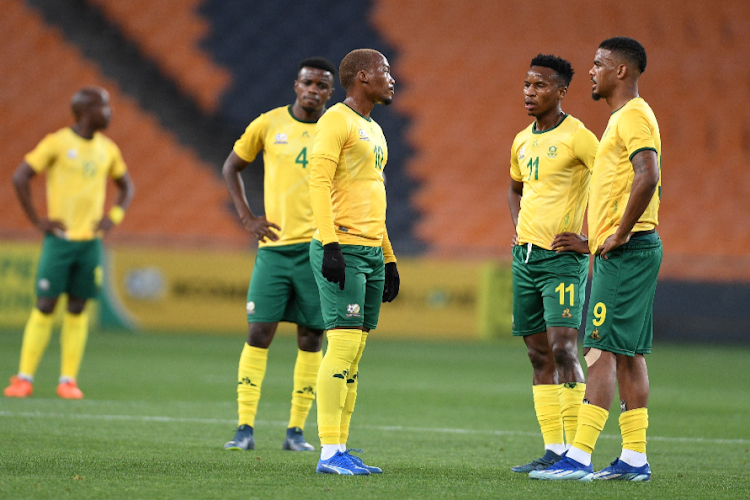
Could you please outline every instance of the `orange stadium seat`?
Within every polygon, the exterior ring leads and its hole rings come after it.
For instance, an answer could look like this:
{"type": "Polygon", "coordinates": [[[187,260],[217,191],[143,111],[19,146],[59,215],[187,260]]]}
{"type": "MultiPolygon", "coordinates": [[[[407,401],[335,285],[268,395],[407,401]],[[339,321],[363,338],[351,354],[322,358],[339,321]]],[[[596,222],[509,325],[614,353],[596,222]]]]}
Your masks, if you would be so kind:
{"type": "Polygon", "coordinates": [[[184,93],[192,97],[205,112],[215,112],[219,106],[221,97],[224,91],[231,83],[231,75],[229,71],[215,63],[200,47],[200,43],[210,28],[209,23],[196,12],[201,0],[163,0],[156,2],[149,0],[132,0],[128,1],[108,0],[88,0],[92,3],[100,7],[106,16],[149,57],[155,61],[169,77],[173,79],[184,93]]]}
{"type": "Polygon", "coordinates": [[[399,55],[393,62],[398,93],[393,104],[411,118],[410,143],[416,151],[406,168],[422,184],[413,201],[423,216],[415,231],[440,256],[506,257],[513,229],[507,207],[509,152],[513,137],[531,121],[521,107],[522,79],[531,58],[541,51],[569,58],[577,72],[563,107],[601,137],[608,115],[606,104],[591,102],[588,73],[596,47],[604,38],[625,33],[638,39],[646,46],[650,60],[639,89],[659,118],[663,142],[663,192],[659,231],[665,244],[664,276],[704,279],[750,279],[750,195],[750,169],[745,168],[750,151],[749,67],[739,62],[748,60],[747,28],[742,20],[750,17],[750,4],[739,0],[706,4],[666,0],[658,3],[642,0],[619,5],[582,2],[546,3],[543,8],[522,3],[438,0],[429,4],[391,0],[375,1],[371,20],[399,55]]]}
{"type": "MultiPolygon", "coordinates": [[[[10,177],[23,158],[46,134],[72,123],[68,102],[73,93],[82,85],[91,84],[103,86],[110,91],[114,113],[112,125],[105,133],[120,146],[136,186],[136,197],[123,223],[111,236],[112,240],[179,244],[185,242],[217,246],[243,247],[249,245],[249,239],[228,207],[229,198],[223,183],[211,166],[201,161],[193,151],[181,145],[173,135],[161,127],[157,119],[140,108],[136,101],[120,92],[116,83],[103,76],[94,64],[84,59],[75,47],[67,43],[59,32],[45,24],[40,15],[20,0],[7,0],[3,5],[0,29],[5,35],[0,43],[0,72],[4,79],[0,92],[0,145],[3,160],[0,164],[0,197],[0,237],[36,237],[36,232],[28,222],[15,198],[10,177]]],[[[41,179],[35,179],[32,189],[38,208],[44,204],[44,189],[41,179]]]]}

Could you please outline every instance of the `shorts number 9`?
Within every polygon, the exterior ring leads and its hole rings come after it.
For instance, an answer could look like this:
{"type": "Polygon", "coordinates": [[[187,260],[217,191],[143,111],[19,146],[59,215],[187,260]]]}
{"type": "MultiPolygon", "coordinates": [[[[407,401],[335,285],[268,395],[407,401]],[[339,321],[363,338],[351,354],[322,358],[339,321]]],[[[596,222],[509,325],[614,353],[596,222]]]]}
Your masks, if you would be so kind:
{"type": "Polygon", "coordinates": [[[606,307],[604,303],[600,302],[595,305],[593,313],[595,317],[592,323],[596,326],[601,326],[605,322],[606,316],[606,307]]]}

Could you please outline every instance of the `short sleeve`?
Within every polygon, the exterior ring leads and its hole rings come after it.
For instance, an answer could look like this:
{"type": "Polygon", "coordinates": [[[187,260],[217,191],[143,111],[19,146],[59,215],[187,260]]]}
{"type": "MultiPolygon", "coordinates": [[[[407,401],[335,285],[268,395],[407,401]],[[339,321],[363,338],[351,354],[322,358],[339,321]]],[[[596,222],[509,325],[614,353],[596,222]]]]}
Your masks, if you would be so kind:
{"type": "Polygon", "coordinates": [[[593,170],[594,162],[599,143],[596,137],[592,132],[585,128],[581,128],[576,133],[573,139],[572,148],[575,156],[591,171],[593,170]]]}
{"type": "Polygon", "coordinates": [[[522,182],[523,178],[520,170],[520,166],[518,161],[517,148],[517,137],[513,142],[511,150],[510,167],[510,175],[512,179],[518,182],[522,182]]]}
{"type": "Polygon", "coordinates": [[[59,153],[59,147],[57,137],[53,134],[48,134],[35,148],[24,157],[25,162],[36,172],[39,173],[49,167],[54,161],[59,153]]]}
{"type": "Polygon", "coordinates": [[[650,150],[657,151],[656,145],[652,128],[646,116],[639,109],[632,109],[628,110],[624,110],[627,114],[622,117],[618,125],[618,132],[628,153],[628,157],[631,161],[633,156],[639,152],[645,150],[650,150]]]}
{"type": "Polygon", "coordinates": [[[119,148],[115,143],[111,143],[112,155],[112,162],[110,168],[109,174],[112,179],[119,179],[123,177],[127,172],[127,168],[119,148]]]}
{"type": "Polygon", "coordinates": [[[235,143],[233,150],[241,159],[248,162],[252,162],[260,151],[264,149],[265,136],[268,129],[268,120],[265,114],[262,114],[250,123],[241,137],[235,143]]]}
{"type": "Polygon", "coordinates": [[[312,151],[311,158],[319,157],[336,162],[338,164],[341,153],[349,137],[349,131],[347,122],[344,116],[340,113],[329,111],[320,118],[316,126],[314,143],[312,151]]]}

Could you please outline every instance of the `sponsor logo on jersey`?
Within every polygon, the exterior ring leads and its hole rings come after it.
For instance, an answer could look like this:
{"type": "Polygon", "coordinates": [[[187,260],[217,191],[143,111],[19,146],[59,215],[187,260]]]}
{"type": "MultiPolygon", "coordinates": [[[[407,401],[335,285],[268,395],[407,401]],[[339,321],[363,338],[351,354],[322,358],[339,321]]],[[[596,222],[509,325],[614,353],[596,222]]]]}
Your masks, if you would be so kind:
{"type": "Polygon", "coordinates": [[[548,158],[552,159],[556,158],[557,154],[557,147],[555,146],[550,146],[547,154],[548,158]]]}
{"type": "Polygon", "coordinates": [[[532,144],[532,147],[537,147],[538,145],[538,140],[536,139],[535,138],[532,144]]]}
{"type": "Polygon", "coordinates": [[[359,137],[360,135],[360,140],[369,141],[371,140],[364,129],[358,129],[359,137]]]}
{"type": "Polygon", "coordinates": [[[347,309],[347,313],[346,317],[360,317],[360,305],[358,304],[348,304],[347,309]]]}
{"type": "Polygon", "coordinates": [[[562,317],[568,319],[572,318],[572,314],[570,312],[569,308],[565,308],[562,314],[562,317]]]}
{"type": "Polygon", "coordinates": [[[275,136],[275,140],[274,144],[287,144],[288,137],[287,134],[283,133],[277,133],[275,136]]]}
{"type": "Polygon", "coordinates": [[[525,157],[525,148],[523,147],[521,147],[519,151],[519,160],[523,160],[525,157]]]}
{"type": "Polygon", "coordinates": [[[591,333],[590,338],[594,340],[598,340],[601,338],[599,334],[599,330],[597,329],[596,329],[591,333]]]}
{"type": "Polygon", "coordinates": [[[256,310],[255,311],[255,306],[254,301],[249,301],[246,306],[247,312],[247,314],[255,314],[256,310]]]}
{"type": "Polygon", "coordinates": [[[78,157],[78,154],[76,150],[74,149],[69,149],[67,152],[67,157],[71,159],[74,159],[78,157]]]}
{"type": "Polygon", "coordinates": [[[307,131],[303,131],[302,136],[302,138],[309,138],[309,135],[307,131]]]}

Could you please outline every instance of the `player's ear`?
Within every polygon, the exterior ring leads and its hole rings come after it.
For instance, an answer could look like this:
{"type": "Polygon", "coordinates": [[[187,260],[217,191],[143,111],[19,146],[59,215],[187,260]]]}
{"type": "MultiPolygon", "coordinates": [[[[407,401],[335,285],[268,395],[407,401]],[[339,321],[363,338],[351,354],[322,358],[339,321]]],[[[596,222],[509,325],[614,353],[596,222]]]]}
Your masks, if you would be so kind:
{"type": "Polygon", "coordinates": [[[567,93],[568,88],[567,86],[563,86],[558,88],[558,97],[561,99],[565,97],[567,93]]]}
{"type": "Polygon", "coordinates": [[[368,83],[369,81],[369,76],[368,72],[363,69],[359,70],[357,75],[359,80],[364,83],[368,83]]]}
{"type": "Polygon", "coordinates": [[[616,77],[619,79],[625,79],[628,74],[628,69],[627,65],[623,63],[618,65],[617,70],[616,77]]]}

